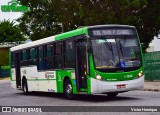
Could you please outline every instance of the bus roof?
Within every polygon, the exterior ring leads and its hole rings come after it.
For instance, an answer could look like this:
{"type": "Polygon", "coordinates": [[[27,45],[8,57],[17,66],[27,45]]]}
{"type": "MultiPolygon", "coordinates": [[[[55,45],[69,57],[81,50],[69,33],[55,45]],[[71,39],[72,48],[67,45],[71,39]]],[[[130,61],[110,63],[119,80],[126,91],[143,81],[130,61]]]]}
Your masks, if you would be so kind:
{"type": "Polygon", "coordinates": [[[79,35],[84,33],[84,31],[83,30],[87,28],[85,27],[83,28],[78,29],[71,31],[67,32],[53,36],[45,38],[38,40],[28,43],[20,45],[10,48],[10,51],[14,51],[21,50],[22,49],[31,47],[47,43],[54,41],[60,40],[71,37],[79,35]]]}
{"type": "Polygon", "coordinates": [[[33,47],[34,46],[43,44],[54,41],[55,40],[55,36],[50,36],[52,37],[49,37],[42,39],[31,42],[24,44],[20,45],[10,48],[10,51],[15,51],[25,48],[33,47]]]}
{"type": "Polygon", "coordinates": [[[45,38],[38,40],[28,43],[20,45],[10,48],[11,51],[15,51],[20,50],[22,49],[31,47],[47,43],[54,41],[60,40],[68,38],[79,35],[84,34],[88,35],[88,29],[96,28],[111,27],[124,27],[135,28],[134,26],[124,25],[110,24],[106,24],[108,25],[102,25],[90,26],[81,28],[71,31],[60,34],[53,36],[45,38]]]}

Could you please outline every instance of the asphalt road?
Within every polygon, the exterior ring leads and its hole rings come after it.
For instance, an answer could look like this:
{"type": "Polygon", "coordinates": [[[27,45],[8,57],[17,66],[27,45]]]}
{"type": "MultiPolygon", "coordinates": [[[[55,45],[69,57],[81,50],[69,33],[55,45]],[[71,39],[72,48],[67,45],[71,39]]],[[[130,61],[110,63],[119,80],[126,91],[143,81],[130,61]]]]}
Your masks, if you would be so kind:
{"type": "Polygon", "coordinates": [[[22,91],[21,91],[11,88],[9,80],[5,82],[0,82],[0,106],[160,106],[160,92],[140,91],[132,91],[124,93],[119,94],[118,96],[112,99],[109,98],[105,95],[89,95],[91,96],[85,95],[81,95],[77,96],[76,100],[68,100],[61,94],[48,93],[40,92],[35,92],[28,95],[23,95],[22,91]]]}

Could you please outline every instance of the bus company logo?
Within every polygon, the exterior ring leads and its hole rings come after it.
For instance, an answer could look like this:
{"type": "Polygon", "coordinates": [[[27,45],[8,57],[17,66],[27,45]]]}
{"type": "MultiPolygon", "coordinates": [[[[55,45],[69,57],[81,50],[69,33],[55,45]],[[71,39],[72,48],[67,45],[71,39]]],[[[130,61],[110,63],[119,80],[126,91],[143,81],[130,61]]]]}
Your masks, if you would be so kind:
{"type": "Polygon", "coordinates": [[[1,5],[1,8],[2,12],[28,12],[29,8],[28,10],[28,7],[24,6],[21,5],[19,1],[15,0],[11,0],[13,1],[8,2],[8,5],[1,5]]]}
{"type": "Polygon", "coordinates": [[[46,72],[45,74],[45,78],[55,78],[54,72],[46,72]]]}
{"type": "Polygon", "coordinates": [[[126,76],[129,78],[132,78],[134,76],[131,74],[126,76]]]}

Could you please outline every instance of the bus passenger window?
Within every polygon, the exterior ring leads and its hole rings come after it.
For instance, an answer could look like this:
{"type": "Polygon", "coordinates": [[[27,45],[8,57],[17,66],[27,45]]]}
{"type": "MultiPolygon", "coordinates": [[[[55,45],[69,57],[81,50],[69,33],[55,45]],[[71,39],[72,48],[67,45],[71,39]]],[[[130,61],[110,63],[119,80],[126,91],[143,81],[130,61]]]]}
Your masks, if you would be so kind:
{"type": "Polygon", "coordinates": [[[30,65],[36,65],[36,59],[35,61],[36,56],[36,52],[35,48],[31,48],[29,52],[30,54],[30,62],[29,60],[30,65]]]}
{"type": "Polygon", "coordinates": [[[26,50],[23,50],[22,53],[22,59],[23,61],[28,59],[25,58],[27,57],[26,54],[26,50]]]}
{"type": "Polygon", "coordinates": [[[40,46],[38,49],[39,53],[38,58],[39,56],[39,63],[38,66],[39,64],[38,70],[44,70],[44,62],[43,58],[44,54],[43,50],[43,46],[40,46]]]}
{"type": "Polygon", "coordinates": [[[55,56],[54,65],[56,69],[62,69],[63,60],[62,49],[62,42],[58,42],[56,43],[55,44],[55,56]]]}
{"type": "Polygon", "coordinates": [[[30,59],[35,59],[36,57],[36,53],[35,48],[31,48],[30,51],[30,59]]]}
{"type": "Polygon", "coordinates": [[[54,69],[53,68],[54,61],[53,56],[53,45],[52,44],[48,44],[48,46],[47,44],[45,48],[47,49],[45,49],[46,53],[46,64],[45,62],[46,70],[54,69]]]}
{"type": "Polygon", "coordinates": [[[69,41],[65,41],[64,53],[65,51],[64,55],[65,59],[64,57],[64,67],[67,68],[74,68],[75,65],[74,61],[75,63],[74,58],[74,54],[73,43],[70,39],[69,41]]]}
{"type": "Polygon", "coordinates": [[[52,44],[48,44],[46,47],[46,55],[47,57],[52,56],[52,49],[53,45],[52,44]]]}
{"type": "Polygon", "coordinates": [[[21,66],[27,66],[28,65],[27,58],[27,50],[22,50],[21,57],[22,63],[21,61],[21,66]]]}

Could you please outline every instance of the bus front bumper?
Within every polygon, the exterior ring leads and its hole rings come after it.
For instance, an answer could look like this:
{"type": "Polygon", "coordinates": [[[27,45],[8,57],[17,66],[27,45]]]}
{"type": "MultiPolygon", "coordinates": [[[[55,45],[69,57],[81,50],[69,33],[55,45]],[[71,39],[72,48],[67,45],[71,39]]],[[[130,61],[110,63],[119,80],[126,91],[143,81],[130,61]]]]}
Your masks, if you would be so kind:
{"type": "Polygon", "coordinates": [[[133,90],[143,90],[144,86],[144,76],[141,77],[137,79],[126,81],[111,82],[103,81],[98,80],[91,78],[91,94],[103,93],[112,92],[123,92],[133,90]],[[123,85],[123,87],[121,88],[117,87],[120,86],[123,85]]]}

